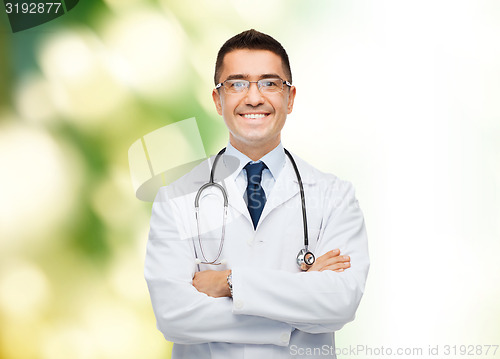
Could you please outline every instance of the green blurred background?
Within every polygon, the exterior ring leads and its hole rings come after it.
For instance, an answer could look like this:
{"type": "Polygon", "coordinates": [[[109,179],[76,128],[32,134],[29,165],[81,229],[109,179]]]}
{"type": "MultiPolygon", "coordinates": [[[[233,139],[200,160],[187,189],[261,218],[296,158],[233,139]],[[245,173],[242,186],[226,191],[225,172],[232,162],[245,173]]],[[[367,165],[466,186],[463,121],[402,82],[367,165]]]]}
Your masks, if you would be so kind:
{"type": "MultiPolygon", "coordinates": [[[[227,141],[225,126],[213,107],[211,96],[215,55],[225,39],[253,27],[277,38],[289,52],[298,96],[283,135],[284,145],[320,169],[353,182],[367,221],[372,263],[367,289],[356,320],[336,335],[338,348],[361,345],[423,349],[426,358],[429,345],[500,345],[500,262],[500,105],[500,5],[495,1],[408,1],[194,0],[82,0],[72,11],[48,24],[13,34],[1,5],[0,23],[0,358],[12,359],[169,358],[170,346],[157,331],[142,273],[151,204],[136,200],[131,183],[127,155],[128,147],[139,138],[167,124],[195,116],[207,154],[216,153],[227,141]]],[[[378,357],[360,354],[355,357],[378,357]]]]}

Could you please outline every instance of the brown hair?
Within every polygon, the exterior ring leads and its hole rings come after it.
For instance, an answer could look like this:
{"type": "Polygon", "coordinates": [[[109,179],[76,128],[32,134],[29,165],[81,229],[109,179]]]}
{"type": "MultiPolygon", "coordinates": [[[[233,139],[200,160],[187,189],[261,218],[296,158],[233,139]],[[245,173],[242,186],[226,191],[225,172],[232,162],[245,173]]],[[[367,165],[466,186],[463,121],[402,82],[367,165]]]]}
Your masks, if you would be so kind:
{"type": "Polygon", "coordinates": [[[240,49],[261,50],[267,50],[272,52],[281,57],[284,72],[288,81],[292,83],[292,77],[288,55],[282,45],[272,37],[268,35],[252,29],[236,35],[226,41],[220,49],[217,56],[214,79],[216,85],[219,81],[220,75],[222,68],[224,56],[229,52],[240,49]]]}

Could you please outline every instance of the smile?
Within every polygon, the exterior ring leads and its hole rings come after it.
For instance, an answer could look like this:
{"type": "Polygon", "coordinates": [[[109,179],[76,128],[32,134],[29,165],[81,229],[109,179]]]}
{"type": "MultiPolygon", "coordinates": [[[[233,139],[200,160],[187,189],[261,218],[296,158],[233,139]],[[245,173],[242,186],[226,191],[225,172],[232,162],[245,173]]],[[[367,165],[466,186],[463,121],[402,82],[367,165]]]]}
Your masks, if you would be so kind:
{"type": "Polygon", "coordinates": [[[269,114],[260,113],[258,114],[241,114],[242,117],[249,119],[260,119],[265,117],[269,114]]]}

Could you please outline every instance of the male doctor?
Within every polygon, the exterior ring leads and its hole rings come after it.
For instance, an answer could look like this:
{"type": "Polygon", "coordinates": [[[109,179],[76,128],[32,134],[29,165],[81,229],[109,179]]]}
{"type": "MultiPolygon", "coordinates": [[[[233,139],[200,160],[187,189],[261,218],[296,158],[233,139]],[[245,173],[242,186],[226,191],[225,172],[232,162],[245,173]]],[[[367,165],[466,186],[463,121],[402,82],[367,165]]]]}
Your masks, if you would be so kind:
{"type": "Polygon", "coordinates": [[[297,174],[281,143],[280,135],[288,114],[292,112],[296,92],[286,52],[279,42],[267,35],[250,29],[227,40],[219,51],[215,72],[215,88],[212,95],[217,111],[222,116],[229,131],[229,141],[214,170],[214,181],[224,187],[228,196],[227,219],[223,231],[221,225],[224,210],[221,191],[213,186],[200,195],[200,211],[198,222],[195,215],[195,199],[198,188],[207,182],[213,158],[170,185],[160,189],[153,206],[145,266],[145,272],[158,327],[167,340],[174,342],[172,358],[207,359],[336,358],[334,332],[353,319],[362,296],[369,267],[367,241],[363,217],[351,184],[332,175],[322,173],[293,154],[302,182],[307,214],[308,249],[317,258],[313,264],[297,264],[297,253],[305,248],[302,204],[297,174]]]}

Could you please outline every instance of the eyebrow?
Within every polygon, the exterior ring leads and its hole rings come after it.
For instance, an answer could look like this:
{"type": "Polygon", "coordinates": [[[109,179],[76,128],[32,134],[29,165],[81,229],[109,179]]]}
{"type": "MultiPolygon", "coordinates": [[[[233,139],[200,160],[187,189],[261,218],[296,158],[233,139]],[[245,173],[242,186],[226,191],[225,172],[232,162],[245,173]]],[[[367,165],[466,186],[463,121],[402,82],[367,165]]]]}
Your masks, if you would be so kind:
{"type": "MultiPolygon", "coordinates": [[[[247,79],[251,76],[247,74],[232,74],[227,77],[226,80],[243,79],[247,79]]],[[[270,74],[265,74],[259,75],[259,81],[260,79],[273,78],[281,78],[278,74],[272,73],[268,73],[270,74]]]]}

